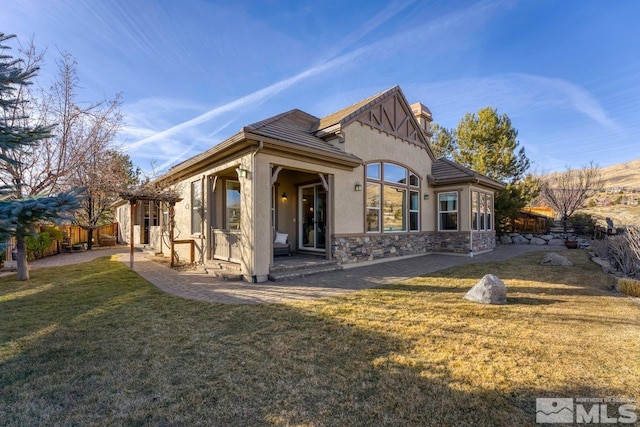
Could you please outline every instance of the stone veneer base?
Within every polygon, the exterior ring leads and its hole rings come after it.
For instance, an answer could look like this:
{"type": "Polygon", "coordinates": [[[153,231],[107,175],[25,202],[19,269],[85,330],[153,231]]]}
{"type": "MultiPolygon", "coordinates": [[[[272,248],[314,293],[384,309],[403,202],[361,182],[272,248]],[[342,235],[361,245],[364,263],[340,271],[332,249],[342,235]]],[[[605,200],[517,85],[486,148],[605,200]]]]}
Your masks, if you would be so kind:
{"type": "MultiPolygon", "coordinates": [[[[470,249],[470,232],[423,232],[421,233],[399,233],[355,235],[337,235],[332,238],[333,256],[340,264],[350,264],[391,258],[410,255],[424,254],[432,252],[467,254],[470,249]]],[[[473,234],[473,252],[485,252],[495,248],[495,232],[478,232],[473,234]]]]}

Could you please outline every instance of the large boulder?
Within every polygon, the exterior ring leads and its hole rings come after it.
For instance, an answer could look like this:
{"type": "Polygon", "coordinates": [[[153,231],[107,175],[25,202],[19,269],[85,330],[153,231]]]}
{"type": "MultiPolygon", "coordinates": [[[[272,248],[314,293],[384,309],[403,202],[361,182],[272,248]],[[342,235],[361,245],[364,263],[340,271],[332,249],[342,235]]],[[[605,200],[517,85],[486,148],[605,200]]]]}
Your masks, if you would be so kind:
{"type": "Polygon", "coordinates": [[[537,237],[533,237],[529,242],[530,245],[544,245],[548,242],[547,241],[541,238],[537,237]]]}
{"type": "Polygon", "coordinates": [[[554,237],[554,236],[550,234],[545,234],[547,235],[541,235],[537,237],[539,237],[545,240],[545,241],[549,241],[553,239],[554,237]]]}
{"type": "Polygon", "coordinates": [[[506,287],[503,281],[493,274],[487,274],[465,294],[464,299],[484,304],[506,304],[506,287]]]}
{"type": "Polygon", "coordinates": [[[541,263],[542,265],[561,266],[569,266],[573,265],[572,262],[565,257],[556,253],[551,252],[546,254],[541,263]]]}

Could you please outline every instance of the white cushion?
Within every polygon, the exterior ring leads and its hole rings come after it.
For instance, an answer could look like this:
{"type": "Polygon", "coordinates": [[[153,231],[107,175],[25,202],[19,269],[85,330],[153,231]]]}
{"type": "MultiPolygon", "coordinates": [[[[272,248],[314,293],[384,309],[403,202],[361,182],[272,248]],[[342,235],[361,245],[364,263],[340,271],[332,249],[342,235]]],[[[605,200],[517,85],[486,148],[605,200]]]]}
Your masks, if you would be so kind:
{"type": "Polygon", "coordinates": [[[274,243],[279,244],[277,243],[283,244],[287,244],[288,234],[277,232],[276,231],[276,236],[274,242],[274,243]]]}

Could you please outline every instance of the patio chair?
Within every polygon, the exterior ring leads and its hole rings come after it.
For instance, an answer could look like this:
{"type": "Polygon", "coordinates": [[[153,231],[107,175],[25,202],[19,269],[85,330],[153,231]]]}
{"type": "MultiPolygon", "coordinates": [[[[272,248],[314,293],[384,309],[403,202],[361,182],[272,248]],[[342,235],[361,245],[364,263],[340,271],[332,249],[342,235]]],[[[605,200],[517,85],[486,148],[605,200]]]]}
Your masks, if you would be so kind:
{"type": "Polygon", "coordinates": [[[274,256],[291,256],[291,246],[288,240],[288,234],[284,233],[280,233],[280,232],[274,229],[273,253],[274,256]]]}

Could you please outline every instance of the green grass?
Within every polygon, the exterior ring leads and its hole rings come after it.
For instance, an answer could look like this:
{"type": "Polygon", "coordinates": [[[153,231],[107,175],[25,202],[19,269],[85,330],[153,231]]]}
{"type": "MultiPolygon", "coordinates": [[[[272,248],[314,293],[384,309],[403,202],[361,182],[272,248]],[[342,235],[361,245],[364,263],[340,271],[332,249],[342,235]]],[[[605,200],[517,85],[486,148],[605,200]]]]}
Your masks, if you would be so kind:
{"type": "Polygon", "coordinates": [[[380,288],[357,292],[330,299],[286,304],[233,306],[184,300],[161,293],[118,262],[103,258],[87,264],[33,271],[31,281],[25,284],[6,277],[0,280],[0,425],[380,425],[535,425],[535,397],[640,397],[640,306],[612,290],[615,282],[588,261],[584,251],[566,251],[574,267],[549,267],[538,265],[543,255],[535,252],[504,263],[467,265],[380,288]],[[507,306],[483,306],[461,299],[471,285],[489,271],[500,276],[508,286],[507,306]]]}

